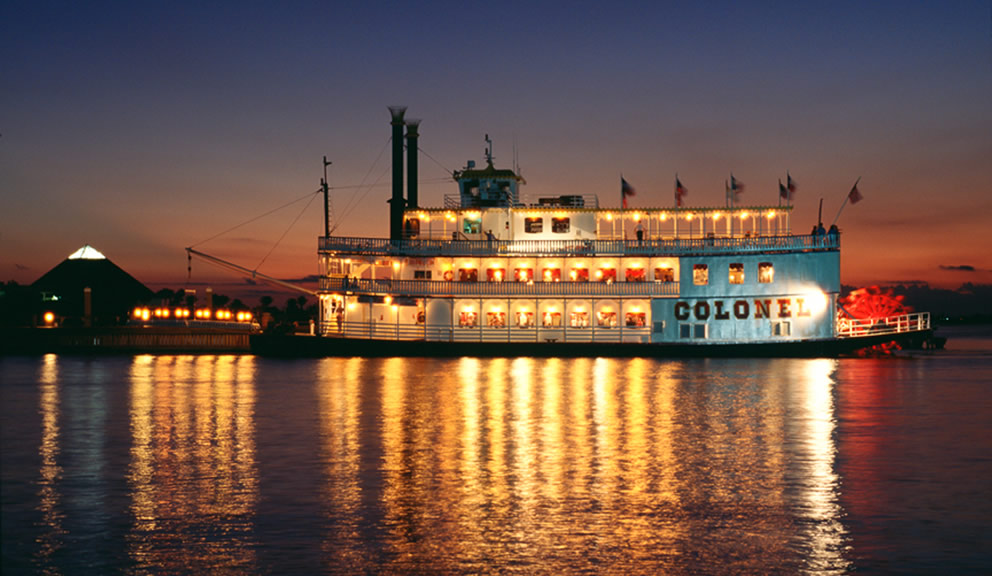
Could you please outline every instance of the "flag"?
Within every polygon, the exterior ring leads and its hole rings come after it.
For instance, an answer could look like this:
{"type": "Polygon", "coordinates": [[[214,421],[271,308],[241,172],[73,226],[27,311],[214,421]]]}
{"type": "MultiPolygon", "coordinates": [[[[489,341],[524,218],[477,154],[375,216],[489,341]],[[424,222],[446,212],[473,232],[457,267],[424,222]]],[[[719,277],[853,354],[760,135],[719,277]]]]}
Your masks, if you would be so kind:
{"type": "Polygon", "coordinates": [[[789,199],[790,196],[789,191],[786,186],[782,184],[781,180],[778,181],[779,187],[779,194],[781,199],[789,199]]]}
{"type": "Polygon", "coordinates": [[[730,184],[730,190],[733,194],[732,198],[735,202],[738,197],[744,190],[744,184],[737,180],[731,173],[730,184]]]}
{"type": "Polygon", "coordinates": [[[676,175],[675,191],[675,195],[676,203],[677,207],[681,207],[683,203],[683,197],[687,194],[687,190],[682,184],[676,175]]]}
{"type": "Polygon", "coordinates": [[[857,183],[855,183],[848,195],[848,199],[851,204],[855,204],[860,201],[863,197],[859,190],[858,191],[857,183]]]}
{"type": "Polygon", "coordinates": [[[627,207],[627,196],[635,196],[635,191],[623,177],[621,177],[621,184],[622,206],[625,210],[627,207]]]}
{"type": "Polygon", "coordinates": [[[787,171],[787,184],[786,186],[789,193],[789,199],[791,200],[797,188],[797,187],[794,181],[791,176],[787,171]]]}

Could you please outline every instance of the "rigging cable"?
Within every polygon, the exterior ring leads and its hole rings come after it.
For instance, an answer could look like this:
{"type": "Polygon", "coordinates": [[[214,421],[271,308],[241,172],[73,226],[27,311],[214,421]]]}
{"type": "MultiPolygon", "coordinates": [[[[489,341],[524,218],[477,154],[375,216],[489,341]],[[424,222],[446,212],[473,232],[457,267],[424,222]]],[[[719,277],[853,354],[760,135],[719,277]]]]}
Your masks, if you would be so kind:
{"type": "Polygon", "coordinates": [[[238,224],[226,230],[190,246],[191,247],[195,247],[217,238],[236,229],[265,217],[271,214],[310,197],[311,202],[316,195],[323,191],[319,189],[315,191],[295,199],[285,204],[271,210],[265,213],[238,224]]]}
{"type": "MultiPolygon", "coordinates": [[[[311,195],[310,201],[306,204],[290,225],[287,228],[269,251],[262,259],[255,268],[256,272],[281,242],[306,211],[318,195],[316,193],[311,195]]],[[[317,191],[322,193],[322,190],[317,191]]]]}

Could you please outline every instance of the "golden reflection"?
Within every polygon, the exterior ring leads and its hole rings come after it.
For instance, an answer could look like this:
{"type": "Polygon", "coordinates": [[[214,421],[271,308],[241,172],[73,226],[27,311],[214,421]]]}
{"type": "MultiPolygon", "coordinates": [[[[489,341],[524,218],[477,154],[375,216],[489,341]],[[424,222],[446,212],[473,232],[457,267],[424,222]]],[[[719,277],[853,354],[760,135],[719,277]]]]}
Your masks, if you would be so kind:
{"type": "Polygon", "coordinates": [[[254,358],[250,356],[136,356],[130,368],[130,416],[132,440],[131,457],[127,478],[131,487],[133,531],[129,540],[131,557],[143,569],[175,573],[252,571],[256,564],[252,534],[255,508],[258,498],[258,473],[255,460],[255,383],[254,358]],[[222,524],[223,536],[210,532],[210,547],[191,546],[190,539],[202,538],[204,531],[222,524]],[[180,548],[187,550],[180,556],[173,551],[180,548]]]}
{"type": "Polygon", "coordinates": [[[360,423],[362,414],[361,378],[367,362],[360,358],[337,359],[328,358],[319,361],[317,372],[320,376],[317,387],[321,427],[321,442],[326,470],[322,501],[325,517],[337,519],[330,524],[321,545],[325,562],[347,572],[356,573],[361,571],[363,554],[359,520],[362,500],[360,423]]]}
{"type": "Polygon", "coordinates": [[[53,354],[48,354],[43,357],[39,378],[40,391],[41,439],[39,450],[41,461],[39,473],[39,509],[45,529],[38,539],[38,555],[45,562],[63,546],[62,539],[68,532],[61,525],[65,514],[61,511],[62,497],[58,487],[64,471],[59,463],[60,449],[60,428],[59,424],[60,404],[59,375],[58,357],[53,354]]]}

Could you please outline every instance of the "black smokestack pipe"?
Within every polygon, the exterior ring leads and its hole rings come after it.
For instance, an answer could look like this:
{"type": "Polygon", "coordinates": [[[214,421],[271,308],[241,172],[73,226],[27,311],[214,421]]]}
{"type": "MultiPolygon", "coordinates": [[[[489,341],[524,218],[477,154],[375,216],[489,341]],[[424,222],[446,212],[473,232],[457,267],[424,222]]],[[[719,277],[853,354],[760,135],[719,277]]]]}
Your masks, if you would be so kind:
{"type": "Polygon", "coordinates": [[[411,119],[406,122],[407,130],[406,136],[407,142],[407,209],[418,209],[418,129],[420,121],[411,119]]]}
{"type": "Polygon", "coordinates": [[[390,201],[390,239],[395,242],[402,238],[403,213],[405,206],[403,194],[403,134],[405,106],[389,106],[392,117],[392,197],[390,201]]]}

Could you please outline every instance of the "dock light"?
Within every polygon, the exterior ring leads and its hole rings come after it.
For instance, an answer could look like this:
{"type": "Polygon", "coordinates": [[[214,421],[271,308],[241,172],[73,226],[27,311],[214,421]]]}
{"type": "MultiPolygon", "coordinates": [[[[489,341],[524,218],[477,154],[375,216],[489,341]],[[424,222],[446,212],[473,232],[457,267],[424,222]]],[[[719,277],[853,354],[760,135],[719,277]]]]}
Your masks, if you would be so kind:
{"type": "Polygon", "coordinates": [[[44,319],[45,324],[49,324],[49,325],[53,324],[55,320],[55,316],[53,312],[49,311],[45,312],[43,317],[44,319]]]}
{"type": "Polygon", "coordinates": [[[151,311],[147,308],[143,308],[141,312],[141,318],[143,321],[147,321],[150,319],[151,315],[151,311]]]}
{"type": "Polygon", "coordinates": [[[141,318],[142,314],[142,308],[138,307],[140,308],[135,308],[133,312],[133,316],[136,318],[141,318]]]}

